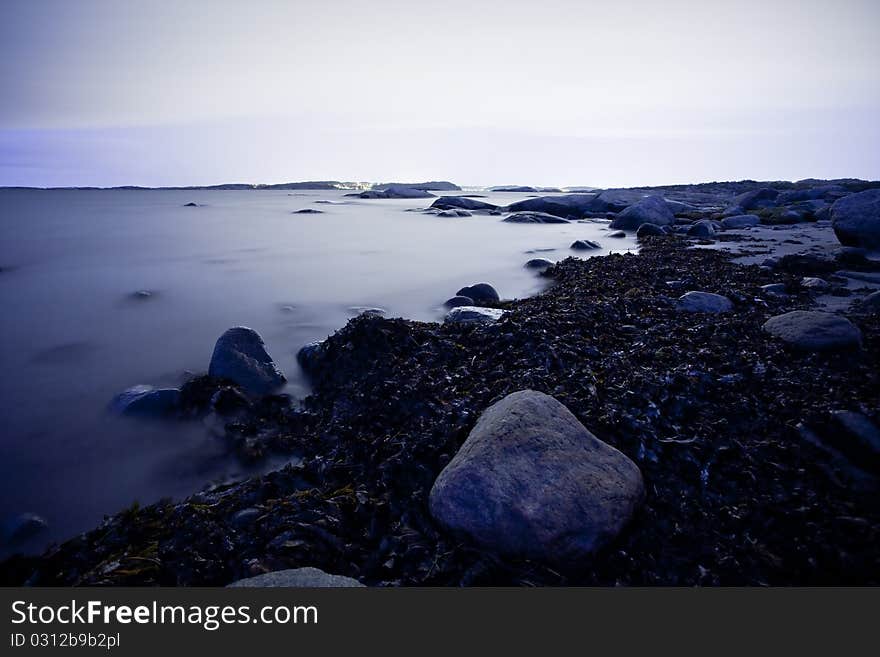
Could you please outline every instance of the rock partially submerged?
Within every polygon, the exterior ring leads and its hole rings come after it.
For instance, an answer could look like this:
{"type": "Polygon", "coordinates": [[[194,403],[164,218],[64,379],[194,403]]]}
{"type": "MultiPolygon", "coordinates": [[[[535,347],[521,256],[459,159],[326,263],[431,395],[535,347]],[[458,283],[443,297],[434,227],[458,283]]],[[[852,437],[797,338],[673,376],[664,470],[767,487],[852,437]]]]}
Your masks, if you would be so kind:
{"type": "Polygon", "coordinates": [[[319,569],[311,567],[302,567],[271,572],[244,579],[238,580],[227,586],[233,588],[356,588],[365,586],[355,579],[343,576],[329,574],[319,569]]]}
{"type": "Polygon", "coordinates": [[[630,459],[589,432],[562,403],[545,394],[528,389],[510,394],[484,411],[459,451],[439,475],[430,492],[429,503],[432,516],[449,531],[466,536],[480,546],[499,553],[573,566],[615,538],[629,521],[645,495],[641,472],[630,459]]]}
{"type": "Polygon", "coordinates": [[[859,348],[861,344],[861,331],[846,318],[826,312],[797,310],[773,317],[763,324],[763,329],[771,335],[784,341],[795,348],[808,351],[833,351],[859,348]]]}
{"type": "Polygon", "coordinates": [[[636,230],[643,224],[653,224],[657,226],[672,225],[675,221],[675,217],[672,211],[667,205],[663,197],[654,195],[644,198],[620,212],[610,225],[611,229],[636,230]]]}
{"type": "Polygon", "coordinates": [[[597,242],[590,240],[577,240],[571,244],[570,248],[574,250],[591,250],[600,249],[601,245],[597,242]]]}
{"type": "Polygon", "coordinates": [[[567,194],[559,196],[547,196],[529,199],[510,204],[507,208],[509,212],[532,212],[548,214],[563,218],[581,218],[588,211],[595,196],[594,194],[567,194]]]}
{"type": "Polygon", "coordinates": [[[448,308],[454,308],[464,306],[473,306],[476,302],[470,297],[461,295],[457,295],[452,297],[444,302],[444,306],[448,308]]]}
{"type": "Polygon", "coordinates": [[[646,223],[639,226],[635,236],[639,239],[643,239],[652,236],[662,236],[666,234],[666,230],[662,227],[658,225],[650,223],[646,223]]]}
{"type": "Polygon", "coordinates": [[[446,315],[443,321],[447,323],[470,324],[476,324],[493,323],[502,317],[506,311],[500,309],[486,308],[475,306],[460,306],[452,308],[446,315]]]}
{"type": "Polygon", "coordinates": [[[553,265],[554,262],[548,259],[544,258],[535,258],[530,260],[525,263],[524,267],[528,269],[543,270],[553,265]]]}
{"type": "Polygon", "coordinates": [[[208,372],[211,377],[223,378],[233,381],[252,394],[263,395],[273,392],[282,386],[287,380],[267,352],[262,337],[253,329],[246,327],[236,327],[228,330],[218,339],[213,352],[208,372]]]}
{"type": "Polygon", "coordinates": [[[740,214],[742,215],[737,215],[725,217],[721,222],[722,229],[738,229],[760,225],[760,218],[754,214],[740,214]]]}
{"type": "Polygon", "coordinates": [[[464,287],[456,291],[456,296],[461,296],[469,298],[477,303],[490,302],[499,302],[500,298],[498,293],[493,286],[487,283],[477,283],[473,285],[464,287]]]}
{"type": "Polygon", "coordinates": [[[568,220],[548,213],[527,211],[517,212],[506,217],[501,221],[509,223],[524,223],[547,224],[552,224],[569,223],[568,220]]]}
{"type": "Polygon", "coordinates": [[[396,185],[392,185],[382,189],[373,189],[358,193],[346,194],[346,196],[352,196],[364,199],[405,199],[434,198],[436,195],[420,189],[396,185]]]}
{"type": "Polygon", "coordinates": [[[146,385],[138,385],[127,389],[115,397],[110,404],[110,410],[115,413],[123,415],[161,417],[173,413],[178,407],[180,400],[180,390],[176,388],[167,388],[159,389],[146,385]]]}
{"type": "Polygon", "coordinates": [[[432,207],[444,210],[452,209],[475,210],[497,210],[499,206],[470,197],[462,196],[441,196],[434,201],[431,206],[432,207]]]}

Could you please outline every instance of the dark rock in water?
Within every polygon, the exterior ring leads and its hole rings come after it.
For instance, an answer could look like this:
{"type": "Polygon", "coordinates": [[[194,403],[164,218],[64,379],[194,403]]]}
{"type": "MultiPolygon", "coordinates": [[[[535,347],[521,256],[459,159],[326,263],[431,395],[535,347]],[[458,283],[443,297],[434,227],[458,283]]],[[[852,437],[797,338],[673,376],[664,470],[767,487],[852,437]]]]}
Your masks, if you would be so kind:
{"type": "Polygon", "coordinates": [[[847,246],[862,247],[870,249],[880,248],[880,189],[870,189],[865,191],[849,195],[836,201],[831,208],[832,227],[840,243],[847,246]]]}
{"type": "Polygon", "coordinates": [[[472,298],[476,303],[491,302],[496,302],[500,300],[498,292],[489,283],[478,283],[471,286],[464,287],[457,291],[456,296],[462,296],[472,298]]]}
{"type": "Polygon", "coordinates": [[[875,313],[880,312],[880,291],[875,291],[864,297],[859,303],[859,309],[864,312],[875,313]]]}
{"type": "Polygon", "coordinates": [[[176,388],[157,389],[147,385],[139,385],[127,389],[115,397],[110,404],[110,410],[115,413],[126,415],[131,415],[159,417],[173,413],[177,408],[180,402],[180,390],[176,388]]]}
{"type": "Polygon", "coordinates": [[[458,295],[451,298],[444,302],[444,306],[448,308],[452,308],[464,306],[471,306],[475,304],[475,302],[472,298],[465,296],[458,295]]]}
{"type": "Polygon", "coordinates": [[[468,196],[441,196],[434,201],[431,206],[432,207],[444,210],[453,209],[457,208],[467,210],[497,210],[498,206],[484,201],[480,201],[468,196]]]}
{"type": "Polygon", "coordinates": [[[448,181],[429,181],[417,183],[381,183],[373,186],[373,190],[386,190],[392,188],[396,188],[411,189],[425,191],[461,191],[461,187],[448,181]]]}
{"type": "Polygon", "coordinates": [[[859,348],[861,344],[861,331],[847,319],[827,312],[798,310],[775,316],[764,323],[763,328],[766,332],[784,341],[795,348],[810,351],[828,351],[859,348]]]}
{"type": "Polygon", "coordinates": [[[512,214],[504,218],[502,221],[510,223],[526,223],[549,224],[569,223],[568,220],[554,215],[541,212],[525,211],[512,214]]]}
{"type": "Polygon", "coordinates": [[[829,282],[821,278],[815,277],[805,277],[799,282],[802,287],[815,292],[820,292],[828,290],[831,286],[829,282]]]}
{"type": "Polygon", "coordinates": [[[319,569],[310,567],[298,568],[271,572],[244,579],[231,583],[227,587],[240,588],[277,588],[348,588],[365,587],[358,581],[348,577],[329,574],[319,569]]]}
{"type": "Polygon", "coordinates": [[[687,228],[687,234],[692,237],[699,237],[703,238],[714,237],[716,234],[716,230],[714,224],[708,220],[701,220],[687,228]]]}
{"type": "Polygon", "coordinates": [[[510,192],[533,193],[539,192],[540,190],[536,188],[528,186],[500,186],[490,188],[490,191],[495,192],[510,192]]]}
{"type": "Polygon", "coordinates": [[[782,283],[774,283],[772,284],[761,285],[761,289],[763,293],[769,296],[778,297],[784,297],[788,296],[787,291],[786,285],[782,283]]]}
{"type": "Polygon", "coordinates": [[[293,214],[322,214],[324,211],[312,208],[304,208],[294,211],[293,210],[293,214]]]}
{"type": "Polygon", "coordinates": [[[211,410],[221,416],[234,416],[244,412],[251,408],[251,404],[247,397],[239,391],[230,387],[225,387],[218,390],[212,397],[210,403],[211,410]]]}
{"type": "Polygon", "coordinates": [[[662,236],[667,234],[663,227],[651,223],[641,224],[636,233],[636,237],[639,239],[643,239],[650,236],[662,236]]]}
{"type": "Polygon", "coordinates": [[[466,210],[456,209],[451,209],[447,210],[444,210],[437,213],[436,216],[441,217],[468,217],[472,216],[471,212],[466,210]]]}
{"type": "Polygon", "coordinates": [[[508,205],[508,211],[513,213],[520,212],[535,212],[548,214],[564,218],[581,218],[588,209],[595,195],[591,194],[569,194],[558,196],[547,196],[527,199],[508,205]]]}
{"type": "Polygon", "coordinates": [[[608,237],[613,238],[624,238],[626,237],[626,233],[624,231],[620,230],[616,230],[608,234],[608,237]]]}
{"type": "Polygon", "coordinates": [[[0,526],[0,544],[8,544],[13,545],[25,541],[34,536],[48,527],[48,523],[41,517],[32,513],[24,513],[5,519],[0,526]]]}
{"type": "Polygon", "coordinates": [[[737,229],[756,226],[760,224],[760,219],[757,215],[751,214],[743,214],[741,215],[737,215],[725,217],[721,222],[721,227],[726,230],[731,229],[737,229]]]}
{"type": "Polygon", "coordinates": [[[619,213],[609,226],[613,229],[634,230],[638,229],[641,225],[650,223],[659,226],[672,225],[675,221],[675,216],[661,196],[649,196],[628,207],[619,213]]]}
{"type": "Polygon", "coordinates": [[[140,301],[148,300],[154,298],[156,294],[154,291],[148,290],[137,290],[129,295],[129,298],[133,300],[140,301]]]}
{"type": "Polygon", "coordinates": [[[681,311],[688,312],[711,313],[723,313],[733,311],[733,304],[730,299],[722,295],[700,291],[690,291],[681,296],[677,301],[676,308],[681,311]]]}
{"type": "Polygon", "coordinates": [[[508,395],[485,410],[459,451],[438,476],[430,492],[429,505],[433,517],[449,531],[467,536],[481,547],[498,553],[572,566],[615,538],[623,529],[643,500],[644,486],[640,470],[630,459],[589,432],[563,404],[546,394],[525,389],[508,395]]]}
{"type": "Polygon", "coordinates": [[[200,206],[196,203],[194,202],[190,202],[186,204],[185,203],[184,207],[198,207],[200,206]]]}
{"type": "Polygon", "coordinates": [[[864,415],[860,413],[849,411],[837,411],[832,414],[832,420],[837,430],[834,434],[833,444],[851,458],[855,464],[865,469],[880,470],[880,428],[864,415]]]}
{"type": "Polygon", "coordinates": [[[571,244],[570,248],[574,250],[589,250],[600,249],[601,245],[595,241],[589,240],[577,240],[571,244]]]}
{"type": "Polygon", "coordinates": [[[325,341],[316,341],[308,344],[302,347],[297,353],[296,358],[303,371],[309,374],[313,373],[316,365],[319,363],[326,345],[325,341]]]}
{"type": "Polygon", "coordinates": [[[287,380],[266,351],[264,341],[255,330],[245,327],[237,327],[227,330],[218,340],[214,349],[208,372],[210,376],[227,379],[236,383],[252,394],[263,395],[271,393],[282,386],[287,380]]]}
{"type": "Polygon", "coordinates": [[[542,258],[536,258],[530,260],[525,263],[525,268],[542,270],[554,265],[554,262],[548,259],[542,258]]]}
{"type": "Polygon", "coordinates": [[[500,309],[486,308],[475,306],[461,306],[450,309],[444,319],[444,323],[473,324],[479,324],[492,323],[501,318],[506,311],[500,309]]]}
{"type": "Polygon", "coordinates": [[[346,196],[353,196],[365,199],[402,199],[425,198],[433,198],[436,196],[426,191],[409,187],[395,186],[390,186],[383,189],[378,189],[368,190],[360,193],[346,194],[346,196]]]}

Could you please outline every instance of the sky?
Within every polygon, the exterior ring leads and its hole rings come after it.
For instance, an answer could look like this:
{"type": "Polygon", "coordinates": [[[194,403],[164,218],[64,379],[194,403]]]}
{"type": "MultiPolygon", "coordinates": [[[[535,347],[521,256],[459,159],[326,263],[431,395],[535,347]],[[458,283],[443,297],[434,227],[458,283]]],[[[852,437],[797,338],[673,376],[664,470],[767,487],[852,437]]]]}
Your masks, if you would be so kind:
{"type": "Polygon", "coordinates": [[[206,1],[0,0],[0,185],[48,186],[195,185],[234,182],[272,183],[302,180],[390,181],[451,180],[467,186],[500,184],[625,186],[747,179],[784,180],[845,177],[880,178],[880,3],[875,0],[604,1],[582,0],[432,0],[206,1]]]}

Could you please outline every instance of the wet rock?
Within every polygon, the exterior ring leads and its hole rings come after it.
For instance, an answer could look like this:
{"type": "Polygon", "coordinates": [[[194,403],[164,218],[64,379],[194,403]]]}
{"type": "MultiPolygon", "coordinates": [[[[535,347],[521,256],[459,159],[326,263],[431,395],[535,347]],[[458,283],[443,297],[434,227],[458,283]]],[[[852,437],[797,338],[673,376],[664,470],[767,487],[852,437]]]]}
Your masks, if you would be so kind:
{"type": "Polygon", "coordinates": [[[358,581],[348,577],[329,574],[319,569],[311,567],[298,568],[271,572],[240,580],[227,585],[234,588],[321,588],[350,588],[365,587],[358,581]]]}
{"type": "Polygon", "coordinates": [[[325,341],[315,341],[304,346],[297,352],[296,359],[303,371],[310,375],[313,371],[315,366],[319,363],[325,348],[325,341]]]}
{"type": "Polygon", "coordinates": [[[456,209],[447,209],[449,210],[444,210],[437,213],[436,216],[441,217],[447,218],[468,217],[472,216],[472,213],[466,210],[456,209]]]}
{"type": "Polygon", "coordinates": [[[643,239],[650,236],[662,236],[666,234],[666,232],[663,227],[650,223],[645,223],[639,227],[636,233],[636,237],[639,239],[643,239]]]}
{"type": "Polygon", "coordinates": [[[537,258],[526,261],[525,268],[538,270],[542,270],[547,268],[553,265],[555,263],[553,261],[543,258],[537,258]]]}
{"type": "Polygon", "coordinates": [[[525,223],[548,224],[570,223],[567,219],[546,213],[528,211],[530,212],[517,212],[506,217],[501,221],[509,223],[525,223]]]}
{"type": "Polygon", "coordinates": [[[688,236],[705,238],[714,237],[716,233],[715,225],[711,221],[705,220],[700,220],[688,228],[687,232],[688,236]]]}
{"type": "Polygon", "coordinates": [[[676,303],[676,308],[681,311],[686,312],[713,313],[723,313],[733,311],[733,304],[730,299],[722,295],[700,291],[690,291],[681,296],[676,303]]]}
{"type": "Polygon", "coordinates": [[[859,309],[864,312],[876,313],[880,311],[880,291],[875,291],[864,297],[859,303],[859,309]]]}
{"type": "Polygon", "coordinates": [[[767,207],[771,207],[776,204],[776,200],[779,195],[778,190],[770,188],[762,188],[745,192],[733,198],[731,203],[730,208],[738,208],[744,210],[750,210],[767,207]]]}
{"type": "Polygon", "coordinates": [[[138,290],[130,294],[129,298],[136,301],[144,301],[149,300],[154,298],[156,294],[154,291],[144,289],[142,290],[138,290]]]}
{"type": "Polygon", "coordinates": [[[726,217],[721,220],[721,227],[726,230],[733,229],[738,229],[760,225],[760,219],[757,215],[751,214],[744,214],[726,217]]]}
{"type": "Polygon", "coordinates": [[[210,409],[221,416],[234,416],[247,411],[251,407],[251,403],[244,394],[234,388],[224,387],[215,392],[210,401],[210,409]]]}
{"type": "Polygon", "coordinates": [[[441,196],[432,203],[431,207],[443,210],[455,209],[472,210],[497,210],[498,206],[487,202],[468,197],[460,196],[441,196]]]}
{"type": "Polygon", "coordinates": [[[810,351],[828,351],[859,348],[861,344],[861,331],[847,319],[827,312],[798,310],[775,316],[763,324],[764,331],[798,349],[810,351]]]}
{"type": "Polygon", "coordinates": [[[477,303],[494,302],[498,302],[500,299],[498,292],[489,283],[478,283],[473,285],[461,288],[456,292],[456,296],[462,296],[470,298],[477,303]]]}
{"type": "Polygon", "coordinates": [[[21,514],[7,518],[0,524],[0,543],[11,545],[25,541],[44,530],[48,527],[48,523],[41,517],[32,513],[23,513],[21,514]]]}
{"type": "Polygon", "coordinates": [[[581,218],[590,206],[595,196],[594,194],[569,194],[558,196],[550,196],[527,199],[508,205],[508,211],[513,213],[526,212],[533,212],[552,215],[563,218],[581,218]]]}
{"type": "Polygon", "coordinates": [[[574,564],[615,538],[628,522],[644,497],[644,487],[640,470],[630,459],[589,432],[562,403],[545,394],[528,389],[510,394],[484,411],[460,450],[438,476],[430,492],[429,503],[432,516],[449,531],[466,536],[482,547],[504,554],[540,560],[562,565],[574,564]]]}
{"type": "Polygon", "coordinates": [[[618,214],[609,227],[613,229],[635,230],[644,224],[653,224],[657,226],[672,225],[675,221],[674,214],[661,196],[649,196],[628,207],[618,214]]]}
{"type": "Polygon", "coordinates": [[[294,214],[322,214],[324,211],[312,208],[305,208],[301,209],[291,212],[294,214]]]}
{"type": "Polygon", "coordinates": [[[871,189],[847,196],[836,201],[831,208],[832,227],[840,243],[847,246],[860,247],[871,249],[880,248],[880,189],[871,189]]]}
{"type": "Polygon", "coordinates": [[[209,376],[227,379],[238,384],[248,392],[259,395],[268,394],[281,387],[287,380],[266,351],[264,341],[255,330],[245,327],[235,327],[226,331],[216,342],[209,368],[209,376]]]}
{"type": "Polygon", "coordinates": [[[184,207],[198,207],[200,206],[196,203],[194,202],[190,202],[186,204],[185,203],[184,207]]]}
{"type": "Polygon", "coordinates": [[[378,316],[381,317],[387,315],[387,310],[379,307],[361,306],[352,306],[347,309],[349,313],[355,316],[364,315],[378,316]]]}
{"type": "Polygon", "coordinates": [[[157,389],[147,385],[138,385],[127,389],[113,398],[110,404],[110,410],[116,414],[160,417],[174,412],[180,403],[180,390],[176,388],[157,389]]]}
{"type": "Polygon", "coordinates": [[[492,323],[501,318],[506,311],[498,309],[486,308],[475,306],[460,306],[451,309],[444,318],[444,322],[448,323],[469,324],[492,323]]]}
{"type": "Polygon", "coordinates": [[[607,237],[614,238],[622,238],[626,237],[626,233],[622,230],[615,230],[617,231],[610,232],[607,237]]]}
{"type": "Polygon", "coordinates": [[[589,250],[600,249],[601,245],[597,242],[590,240],[577,240],[571,244],[570,248],[574,250],[589,250]]]}
{"type": "Polygon", "coordinates": [[[774,283],[772,284],[768,284],[761,286],[761,290],[765,295],[775,297],[788,297],[786,285],[781,283],[774,283]]]}
{"type": "Polygon", "coordinates": [[[392,185],[382,189],[374,189],[358,193],[346,194],[346,196],[353,196],[365,199],[406,199],[429,198],[434,198],[435,195],[423,190],[402,186],[396,186],[392,185]]]}
{"type": "Polygon", "coordinates": [[[444,302],[444,306],[448,308],[452,308],[464,306],[470,306],[474,305],[475,301],[470,297],[459,295],[451,298],[444,302]]]}
{"type": "Polygon", "coordinates": [[[644,193],[636,190],[605,190],[597,195],[588,202],[587,208],[590,212],[597,213],[618,213],[624,210],[628,207],[638,202],[645,197],[644,193]]]}
{"type": "Polygon", "coordinates": [[[821,278],[815,277],[804,277],[800,282],[801,286],[809,290],[817,292],[827,291],[832,286],[829,282],[821,278]]]}

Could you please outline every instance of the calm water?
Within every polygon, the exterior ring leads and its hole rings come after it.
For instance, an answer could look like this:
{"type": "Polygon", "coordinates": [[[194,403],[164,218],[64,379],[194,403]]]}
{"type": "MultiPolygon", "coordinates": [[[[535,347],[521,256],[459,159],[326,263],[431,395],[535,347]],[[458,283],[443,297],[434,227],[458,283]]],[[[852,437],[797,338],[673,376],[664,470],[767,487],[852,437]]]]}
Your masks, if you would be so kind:
{"type": "MultiPolygon", "coordinates": [[[[0,518],[29,510],[46,518],[51,528],[25,546],[32,550],[90,527],[134,501],[148,503],[165,496],[184,496],[211,482],[243,476],[242,466],[225,454],[223,445],[197,423],[172,425],[109,417],[104,409],[114,394],[134,384],[179,385],[187,371],[206,371],[216,338],[228,327],[246,324],[262,334],[272,355],[291,381],[288,392],[299,397],[308,393],[295,361],[296,350],[307,342],[328,336],[357,312],[352,307],[382,307],[391,315],[435,322],[443,317],[440,304],[464,285],[487,280],[507,299],[539,292],[542,283],[522,265],[531,257],[558,259],[572,255],[567,246],[575,239],[595,239],[620,252],[635,247],[631,239],[606,239],[604,224],[522,225],[501,223],[500,217],[440,218],[404,210],[428,206],[432,200],[344,200],[343,192],[227,191],[50,191],[0,190],[0,308],[0,357],[4,366],[0,385],[0,518]],[[141,289],[155,292],[149,299],[133,300],[130,294],[141,289]],[[324,210],[323,214],[291,214],[306,207],[324,210]],[[556,252],[525,255],[525,251],[552,247],[556,252]],[[182,207],[192,201],[203,207],[182,207]]],[[[526,197],[522,194],[488,194],[489,200],[503,205],[526,197]]]]}

